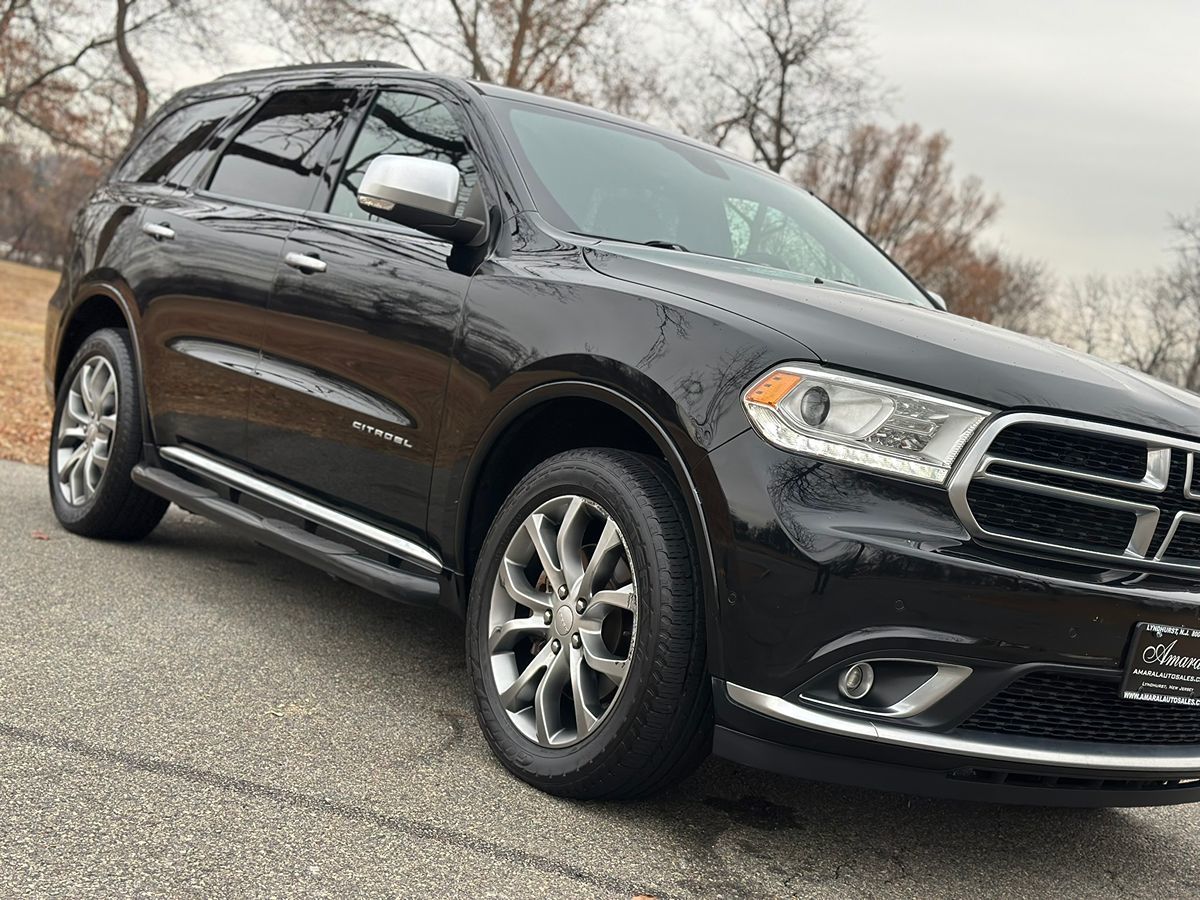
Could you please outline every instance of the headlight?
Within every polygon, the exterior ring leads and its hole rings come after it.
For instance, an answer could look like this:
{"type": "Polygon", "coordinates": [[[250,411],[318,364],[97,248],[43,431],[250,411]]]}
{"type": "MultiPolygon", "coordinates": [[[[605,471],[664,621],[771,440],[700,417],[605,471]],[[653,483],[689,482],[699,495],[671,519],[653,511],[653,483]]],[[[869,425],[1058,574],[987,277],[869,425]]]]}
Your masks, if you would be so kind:
{"type": "Polygon", "coordinates": [[[743,404],[754,427],[763,438],[781,448],[842,463],[936,484],[944,483],[957,456],[990,411],[865,378],[836,373],[813,366],[796,364],[778,367],[755,382],[743,395],[743,404]]]}

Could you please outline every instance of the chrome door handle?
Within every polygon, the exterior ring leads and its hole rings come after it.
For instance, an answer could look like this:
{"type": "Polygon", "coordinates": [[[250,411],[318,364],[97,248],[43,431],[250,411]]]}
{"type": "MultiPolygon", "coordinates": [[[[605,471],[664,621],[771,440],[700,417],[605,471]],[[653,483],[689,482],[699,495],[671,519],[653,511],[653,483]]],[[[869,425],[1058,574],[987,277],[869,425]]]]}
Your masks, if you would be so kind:
{"type": "Polygon", "coordinates": [[[310,256],[295,252],[288,252],[284,258],[284,262],[288,265],[304,272],[319,273],[326,271],[327,266],[325,262],[316,257],[310,256]]]}
{"type": "Polygon", "coordinates": [[[158,240],[173,240],[176,235],[175,231],[167,225],[149,223],[145,223],[140,227],[144,233],[158,240]]]}

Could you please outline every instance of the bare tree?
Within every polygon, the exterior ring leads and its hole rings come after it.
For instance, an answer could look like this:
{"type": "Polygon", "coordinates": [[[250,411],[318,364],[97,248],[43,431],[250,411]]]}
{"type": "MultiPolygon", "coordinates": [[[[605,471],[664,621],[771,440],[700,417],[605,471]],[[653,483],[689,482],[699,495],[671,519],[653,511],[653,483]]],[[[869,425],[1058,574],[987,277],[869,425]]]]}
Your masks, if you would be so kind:
{"type": "Polygon", "coordinates": [[[975,177],[958,178],[949,157],[950,140],[943,133],[923,134],[919,126],[908,124],[890,130],[876,125],[858,126],[843,138],[826,142],[812,152],[798,180],[854,223],[923,285],[944,295],[955,312],[1022,331],[1031,328],[1051,286],[1042,263],[1007,256],[984,245],[984,236],[1000,211],[999,199],[986,193],[975,177]]]}
{"type": "Polygon", "coordinates": [[[9,133],[39,133],[61,149],[69,149],[99,160],[110,160],[123,148],[130,134],[145,121],[151,104],[151,91],[138,60],[136,41],[169,36],[176,55],[181,42],[198,31],[203,32],[214,15],[222,9],[220,2],[199,5],[199,0],[113,0],[99,4],[85,0],[0,0],[0,125],[9,133]]]}
{"type": "Polygon", "coordinates": [[[350,57],[378,57],[427,69],[443,69],[479,80],[540,92],[580,98],[600,92],[605,79],[596,77],[597,71],[611,77],[613,71],[606,63],[619,49],[610,38],[616,11],[627,6],[628,0],[265,0],[288,33],[284,51],[294,58],[311,62],[350,57]]]}
{"type": "Polygon", "coordinates": [[[136,133],[144,123],[148,114],[150,94],[146,79],[129,43],[131,21],[129,16],[130,10],[137,0],[116,0],[116,19],[113,34],[119,60],[124,71],[129,80],[134,97],[134,106],[130,121],[131,130],[136,133]]]}
{"type": "Polygon", "coordinates": [[[60,266],[68,247],[67,240],[71,217],[64,212],[80,204],[91,190],[99,172],[98,166],[88,158],[74,154],[19,147],[13,144],[0,144],[0,256],[37,265],[60,266]]]}
{"type": "Polygon", "coordinates": [[[1171,307],[1180,310],[1179,318],[1185,323],[1178,383],[1192,391],[1200,391],[1200,207],[1188,215],[1174,218],[1171,226],[1176,239],[1174,248],[1175,262],[1164,275],[1160,289],[1161,300],[1171,307]]]}
{"type": "Polygon", "coordinates": [[[1172,219],[1174,262],[1155,273],[1116,280],[1093,275],[1071,284],[1059,305],[1059,318],[1054,336],[1070,345],[1121,363],[1194,391],[1200,391],[1200,209],[1187,216],[1172,219]]]}
{"type": "Polygon", "coordinates": [[[3,64],[0,79],[0,111],[9,130],[16,126],[39,132],[61,145],[92,155],[101,155],[94,145],[80,136],[96,122],[98,107],[92,92],[101,90],[104,77],[102,66],[96,64],[101,52],[116,40],[110,32],[98,32],[87,23],[86,7],[76,0],[0,0],[0,60],[3,64]]]}
{"type": "Polygon", "coordinates": [[[746,142],[755,161],[778,173],[803,160],[820,144],[885,103],[886,95],[864,50],[860,30],[861,10],[848,0],[733,0],[714,9],[724,27],[732,33],[734,39],[717,52],[712,73],[717,89],[709,122],[709,136],[719,145],[746,142]]]}
{"type": "Polygon", "coordinates": [[[1068,284],[1059,305],[1058,318],[1052,329],[1054,336],[1078,350],[1094,355],[1111,358],[1116,356],[1120,341],[1118,326],[1120,318],[1116,303],[1120,290],[1105,276],[1093,274],[1068,284]]]}

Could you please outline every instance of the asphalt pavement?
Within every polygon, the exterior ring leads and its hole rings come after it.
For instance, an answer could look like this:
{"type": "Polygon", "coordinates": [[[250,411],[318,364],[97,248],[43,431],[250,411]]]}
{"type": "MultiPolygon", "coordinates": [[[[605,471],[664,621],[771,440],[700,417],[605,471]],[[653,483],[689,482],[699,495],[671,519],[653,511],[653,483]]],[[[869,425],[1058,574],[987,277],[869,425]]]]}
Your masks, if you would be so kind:
{"type": "Polygon", "coordinates": [[[1200,894],[1200,807],[1085,811],[979,806],[816,784],[745,770],[715,759],[664,797],[632,804],[577,803],[548,797],[514,780],[492,758],[474,722],[464,665],[462,625],[448,615],[388,603],[174,509],[148,540],[134,544],[101,543],[70,536],[55,525],[40,468],[0,463],[0,896],[557,897],[1043,897],[1184,896],[1200,894]]]}

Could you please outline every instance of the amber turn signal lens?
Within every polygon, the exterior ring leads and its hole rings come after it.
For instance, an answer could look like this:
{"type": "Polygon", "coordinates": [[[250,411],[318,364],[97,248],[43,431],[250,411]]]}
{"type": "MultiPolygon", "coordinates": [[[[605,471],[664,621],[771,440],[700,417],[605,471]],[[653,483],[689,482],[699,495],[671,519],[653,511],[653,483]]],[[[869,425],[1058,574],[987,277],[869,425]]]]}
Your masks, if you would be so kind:
{"type": "Polygon", "coordinates": [[[778,370],[766,376],[749,391],[746,396],[747,401],[767,406],[774,407],[794,388],[803,380],[803,376],[790,372],[778,370]]]}

